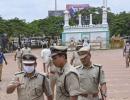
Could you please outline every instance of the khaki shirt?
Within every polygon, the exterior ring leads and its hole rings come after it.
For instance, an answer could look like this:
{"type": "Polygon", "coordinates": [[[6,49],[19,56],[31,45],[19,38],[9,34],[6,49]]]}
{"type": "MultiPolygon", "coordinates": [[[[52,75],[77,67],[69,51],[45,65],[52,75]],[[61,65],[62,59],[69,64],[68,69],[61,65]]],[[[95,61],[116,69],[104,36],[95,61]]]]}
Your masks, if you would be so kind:
{"type": "MultiPolygon", "coordinates": [[[[81,92],[84,94],[98,93],[98,79],[99,67],[102,67],[98,65],[92,65],[91,67],[87,68],[83,67],[83,65],[81,65],[81,66],[77,68],[77,69],[79,73],[80,87],[81,92]]],[[[105,79],[104,71],[101,69],[100,72],[100,79],[99,83],[102,84],[106,82],[105,79]]]]}
{"type": "Polygon", "coordinates": [[[10,84],[12,84],[17,80],[19,80],[21,84],[17,89],[18,96],[18,100],[44,100],[43,92],[44,94],[44,91],[47,96],[53,95],[52,94],[52,92],[50,87],[50,83],[47,77],[44,76],[38,73],[35,73],[33,77],[29,78],[25,76],[27,75],[23,72],[19,72],[21,73],[16,73],[14,78],[13,79],[10,84]],[[44,79],[44,84],[43,82],[44,79]]]}
{"type": "Polygon", "coordinates": [[[74,68],[76,66],[78,66],[82,64],[79,57],[78,53],[75,51],[73,51],[73,57],[74,61],[73,59],[73,64],[74,68]]]}
{"type": "Polygon", "coordinates": [[[51,58],[49,65],[50,63],[50,72],[52,72],[57,73],[59,68],[56,67],[53,63],[52,59],[51,58]]]}
{"type": "Polygon", "coordinates": [[[22,54],[22,50],[16,50],[16,58],[21,58],[22,54]]]}
{"type": "Polygon", "coordinates": [[[22,53],[25,54],[31,53],[31,48],[27,47],[29,48],[24,48],[26,47],[22,48],[22,53]]]}
{"type": "Polygon", "coordinates": [[[71,64],[66,63],[64,67],[59,72],[58,78],[56,84],[56,100],[70,100],[70,96],[75,96],[79,94],[79,86],[78,73],[77,73],[75,68],[70,65],[71,64]],[[65,79],[65,75],[66,77],[66,82],[65,79]],[[64,87],[64,83],[65,81],[65,85],[64,87]],[[67,92],[65,90],[66,87],[67,92]],[[67,94],[68,91],[69,95],[67,94]],[[70,72],[75,72],[73,73],[72,73],[70,72]],[[76,73],[76,75],[74,74],[74,73],[76,73]]]}
{"type": "Polygon", "coordinates": [[[58,76],[58,72],[59,68],[57,68],[53,63],[51,59],[50,62],[50,68],[49,66],[50,70],[50,74],[53,74],[49,76],[51,82],[54,81],[56,81],[58,76]]]}

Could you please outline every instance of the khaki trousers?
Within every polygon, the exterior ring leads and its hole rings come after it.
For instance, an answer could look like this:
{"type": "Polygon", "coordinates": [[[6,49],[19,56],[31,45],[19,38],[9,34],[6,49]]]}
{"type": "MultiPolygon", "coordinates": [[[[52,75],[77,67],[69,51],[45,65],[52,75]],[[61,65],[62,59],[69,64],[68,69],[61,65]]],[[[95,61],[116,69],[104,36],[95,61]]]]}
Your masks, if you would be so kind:
{"type": "Polygon", "coordinates": [[[18,68],[18,71],[22,71],[22,62],[21,58],[17,58],[16,60],[18,68]]]}
{"type": "Polygon", "coordinates": [[[2,77],[2,72],[3,64],[0,64],[0,81],[2,77]]]}

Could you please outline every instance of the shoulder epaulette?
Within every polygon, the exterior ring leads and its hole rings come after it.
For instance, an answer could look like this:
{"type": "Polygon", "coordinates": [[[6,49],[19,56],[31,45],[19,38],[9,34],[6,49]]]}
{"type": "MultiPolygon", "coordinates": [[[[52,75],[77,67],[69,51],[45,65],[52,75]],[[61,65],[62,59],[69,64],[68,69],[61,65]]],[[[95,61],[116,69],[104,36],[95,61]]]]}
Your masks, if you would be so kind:
{"type": "Polygon", "coordinates": [[[45,74],[37,73],[42,76],[47,76],[45,74]]]}
{"type": "Polygon", "coordinates": [[[23,74],[25,72],[22,71],[20,72],[16,72],[15,75],[23,74]]]}
{"type": "Polygon", "coordinates": [[[80,66],[77,66],[74,68],[78,69],[82,67],[82,65],[78,65],[80,66]]]}
{"type": "Polygon", "coordinates": [[[98,64],[92,64],[97,67],[102,67],[102,65],[98,64]]]}
{"type": "Polygon", "coordinates": [[[44,77],[44,78],[48,78],[50,77],[46,74],[37,73],[40,75],[44,77]]]}

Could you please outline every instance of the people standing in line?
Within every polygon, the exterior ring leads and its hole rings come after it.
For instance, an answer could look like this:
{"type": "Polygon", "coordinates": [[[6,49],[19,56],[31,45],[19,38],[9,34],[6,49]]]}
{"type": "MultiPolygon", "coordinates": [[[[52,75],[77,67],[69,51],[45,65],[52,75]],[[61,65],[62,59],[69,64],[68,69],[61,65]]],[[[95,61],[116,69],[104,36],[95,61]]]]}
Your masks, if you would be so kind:
{"type": "Polygon", "coordinates": [[[22,47],[22,52],[23,56],[25,54],[31,53],[31,48],[28,47],[28,44],[25,44],[23,49],[22,47]]]}
{"type": "Polygon", "coordinates": [[[37,60],[36,56],[35,56],[31,54],[26,54],[22,56],[23,70],[23,71],[16,73],[14,77],[7,87],[7,90],[6,90],[8,94],[13,93],[17,88],[18,100],[44,100],[44,96],[43,93],[45,93],[47,97],[47,100],[53,100],[52,97],[52,93],[49,80],[46,76],[41,74],[36,71],[36,67],[37,65],[36,58],[37,60]]]}
{"type": "Polygon", "coordinates": [[[55,46],[50,48],[51,51],[51,55],[53,63],[58,69],[59,67],[58,75],[56,83],[56,100],[77,100],[79,93],[79,79],[78,74],[76,69],[70,65],[67,61],[67,48],[63,46],[55,46]]]}
{"type": "Polygon", "coordinates": [[[14,60],[17,62],[18,70],[18,71],[22,71],[22,51],[19,45],[16,51],[14,56],[14,60]]]}
{"type": "Polygon", "coordinates": [[[79,100],[99,100],[99,91],[100,91],[102,99],[100,100],[106,100],[107,96],[107,89],[105,77],[104,70],[103,72],[102,67],[101,65],[93,64],[91,60],[91,56],[90,49],[89,47],[81,47],[83,48],[79,49],[78,53],[80,57],[80,59],[82,63],[82,65],[77,67],[77,69],[79,73],[80,89],[81,94],[80,95],[78,99],[79,100]]]}
{"type": "Polygon", "coordinates": [[[2,51],[2,48],[0,46],[0,83],[2,80],[2,73],[3,65],[3,61],[4,59],[6,66],[7,64],[7,62],[5,57],[2,51]]]}
{"type": "Polygon", "coordinates": [[[123,55],[125,58],[126,64],[126,68],[130,67],[129,66],[130,60],[130,42],[128,41],[127,40],[123,50],[123,55]]]}
{"type": "Polygon", "coordinates": [[[48,73],[49,71],[49,66],[50,60],[51,52],[49,48],[47,48],[47,45],[43,45],[43,48],[41,52],[41,56],[43,60],[43,69],[44,73],[48,73]]]}

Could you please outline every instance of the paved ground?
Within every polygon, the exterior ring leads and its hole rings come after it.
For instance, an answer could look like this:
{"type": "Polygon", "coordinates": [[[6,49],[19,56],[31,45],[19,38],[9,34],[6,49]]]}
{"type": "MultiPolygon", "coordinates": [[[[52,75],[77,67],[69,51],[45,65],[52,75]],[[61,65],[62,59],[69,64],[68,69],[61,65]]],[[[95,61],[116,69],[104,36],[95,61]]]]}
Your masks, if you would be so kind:
{"type": "MultiPolygon", "coordinates": [[[[124,59],[122,56],[122,50],[120,49],[116,49],[118,50],[102,50],[92,51],[92,57],[93,63],[100,64],[102,64],[104,69],[106,73],[107,82],[108,90],[108,100],[130,100],[130,94],[129,96],[130,90],[130,68],[125,68],[125,64],[124,59]]],[[[3,72],[3,78],[1,83],[0,81],[0,100],[17,100],[17,97],[16,92],[12,94],[7,95],[6,92],[6,87],[8,83],[11,79],[13,75],[17,70],[16,64],[14,60],[14,54],[5,54],[8,62],[8,66],[4,65],[3,72]]],[[[41,73],[42,71],[42,61],[40,57],[40,49],[35,49],[37,50],[33,50],[33,54],[34,53],[37,55],[38,59],[38,64],[37,71],[38,69],[41,73]]]]}

